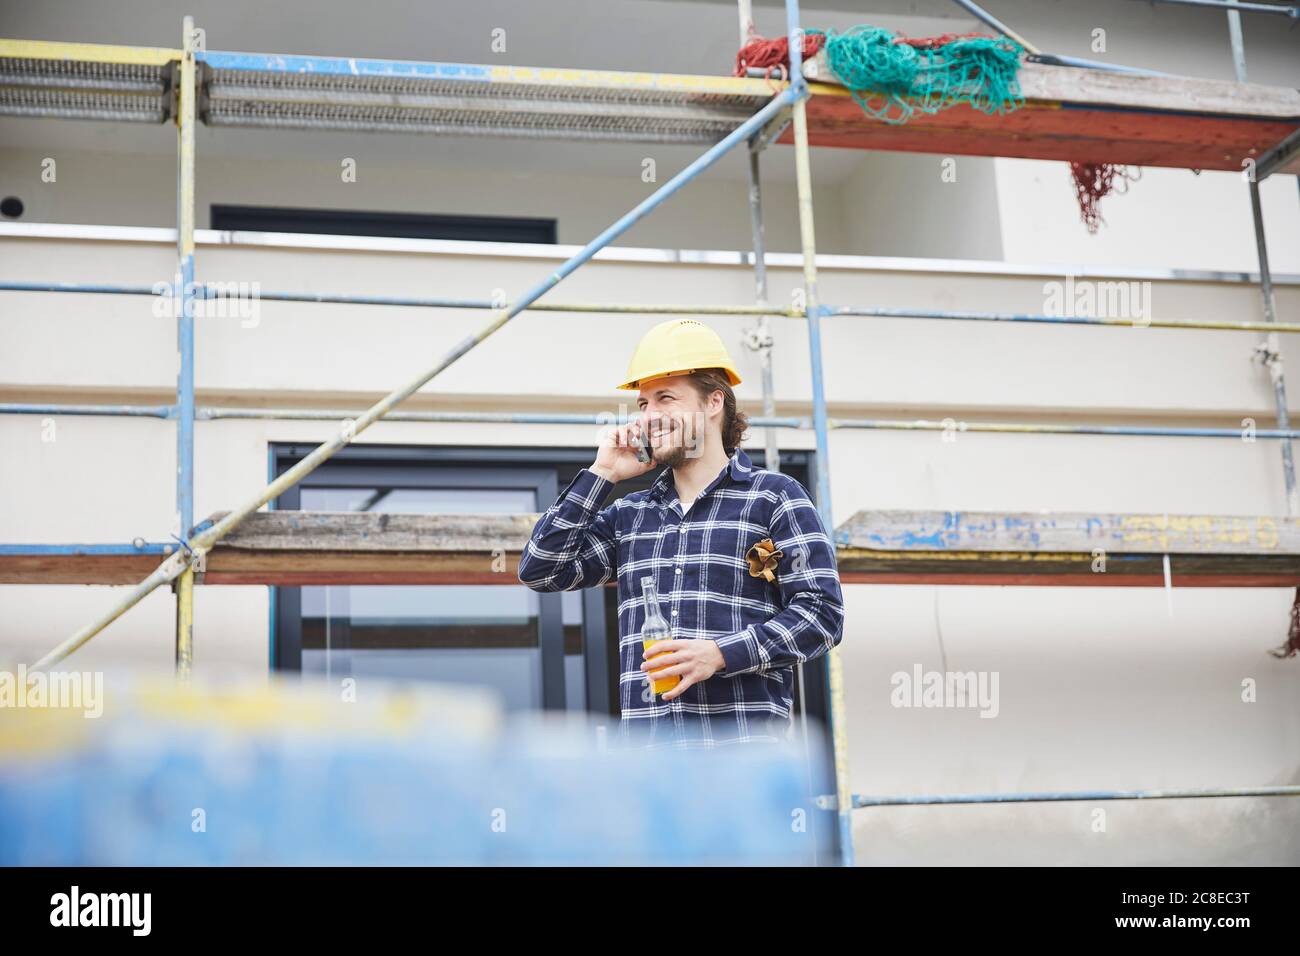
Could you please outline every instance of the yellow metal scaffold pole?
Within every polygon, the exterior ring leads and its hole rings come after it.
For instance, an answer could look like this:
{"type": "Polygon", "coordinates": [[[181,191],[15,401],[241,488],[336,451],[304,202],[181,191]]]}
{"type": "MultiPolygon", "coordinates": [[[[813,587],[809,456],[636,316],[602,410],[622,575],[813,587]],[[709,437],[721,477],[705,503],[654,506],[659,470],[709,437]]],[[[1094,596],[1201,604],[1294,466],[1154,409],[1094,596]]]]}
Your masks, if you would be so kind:
{"type": "MultiPolygon", "coordinates": [[[[178,322],[178,350],[180,354],[177,388],[178,399],[177,416],[177,496],[179,535],[182,540],[188,538],[193,522],[193,476],[195,403],[194,390],[194,314],[195,140],[196,98],[195,31],[193,17],[187,16],[183,20],[182,55],[179,63],[176,123],[178,134],[177,215],[178,275],[181,285],[174,298],[181,306],[178,322]]],[[[175,581],[176,609],[176,637],[175,662],[177,677],[189,680],[193,658],[193,631],[194,567],[188,564],[175,581]]]]}
{"type": "MultiPolygon", "coordinates": [[[[798,21],[798,3],[787,2],[787,18],[791,88],[796,94],[793,110],[793,122],[798,210],[802,251],[805,301],[803,305],[808,323],[814,429],[817,442],[816,502],[828,535],[834,534],[829,475],[829,430],[824,385],[820,331],[821,308],[817,288],[816,248],[807,117],[805,104],[809,91],[802,73],[802,50],[803,32],[798,21]]],[[[827,685],[829,708],[829,728],[833,755],[840,861],[843,866],[853,866],[852,801],[848,762],[847,722],[841,654],[838,645],[827,654],[827,685]]]]}

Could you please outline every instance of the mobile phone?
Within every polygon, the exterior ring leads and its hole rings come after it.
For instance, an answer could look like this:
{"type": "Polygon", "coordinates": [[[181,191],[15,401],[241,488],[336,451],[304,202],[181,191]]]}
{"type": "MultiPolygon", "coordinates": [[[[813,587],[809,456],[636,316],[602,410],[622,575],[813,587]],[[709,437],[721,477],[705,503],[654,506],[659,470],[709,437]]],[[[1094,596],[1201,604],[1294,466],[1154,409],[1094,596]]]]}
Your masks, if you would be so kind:
{"type": "Polygon", "coordinates": [[[636,448],[637,460],[643,464],[652,460],[652,452],[649,431],[647,424],[643,421],[641,422],[640,439],[636,448]]]}

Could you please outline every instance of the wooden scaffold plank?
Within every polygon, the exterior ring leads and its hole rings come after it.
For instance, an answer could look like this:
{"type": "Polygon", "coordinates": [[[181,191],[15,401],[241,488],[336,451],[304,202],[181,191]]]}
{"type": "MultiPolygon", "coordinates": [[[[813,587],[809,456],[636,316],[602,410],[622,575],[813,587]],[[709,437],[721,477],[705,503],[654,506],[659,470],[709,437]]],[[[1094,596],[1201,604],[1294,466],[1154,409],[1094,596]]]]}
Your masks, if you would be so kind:
{"type": "Polygon", "coordinates": [[[895,510],[858,512],[836,530],[840,576],[847,583],[992,584],[1091,586],[1163,586],[1167,556],[1172,586],[1300,587],[1300,519],[1268,516],[1244,516],[895,510]]]}
{"type": "MultiPolygon", "coordinates": [[[[1173,586],[1300,587],[1300,518],[1242,516],[944,511],[861,511],[840,526],[835,533],[839,570],[844,583],[1109,586],[1162,586],[1167,556],[1173,586]]],[[[281,511],[255,513],[209,552],[197,583],[302,586],[332,584],[447,584],[518,585],[516,568],[538,514],[419,514],[281,511]]],[[[157,553],[89,546],[61,555],[36,547],[7,546],[0,550],[0,583],[128,584],[137,582],[159,558],[157,553]]]]}
{"type": "MultiPolygon", "coordinates": [[[[1018,74],[1024,105],[1006,113],[989,115],[962,104],[931,114],[916,112],[905,123],[891,124],[868,117],[827,66],[824,51],[805,66],[813,94],[808,105],[811,145],[949,155],[963,155],[1241,171],[1245,160],[1255,160],[1300,129],[1300,90],[1183,76],[1151,76],[1026,62],[1018,74]]],[[[789,130],[777,142],[792,142],[789,130]]],[[[1296,172],[1289,166],[1279,172],[1296,172]]]]}

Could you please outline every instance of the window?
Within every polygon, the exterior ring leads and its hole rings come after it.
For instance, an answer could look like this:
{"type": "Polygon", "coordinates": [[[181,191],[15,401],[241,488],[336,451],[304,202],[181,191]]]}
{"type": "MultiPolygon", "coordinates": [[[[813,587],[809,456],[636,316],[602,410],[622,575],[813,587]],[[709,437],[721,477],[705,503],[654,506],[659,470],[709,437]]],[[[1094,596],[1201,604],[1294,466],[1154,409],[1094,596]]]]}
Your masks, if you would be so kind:
{"type": "MultiPolygon", "coordinates": [[[[518,583],[498,585],[339,585],[276,588],[273,657],[276,668],[341,677],[369,675],[459,682],[491,687],[508,709],[574,709],[610,713],[602,594],[597,593],[539,594],[518,583]]],[[[556,469],[492,461],[491,455],[467,450],[351,446],[276,500],[277,510],[379,511],[404,513],[537,512],[539,500],[554,501],[556,469]]],[[[272,449],[274,470],[279,474],[311,450],[311,446],[277,446],[272,449]]]]}
{"type": "Polygon", "coordinates": [[[212,204],[210,211],[210,229],[275,232],[500,242],[556,244],[557,240],[557,219],[541,218],[401,213],[212,204]]]}
{"type": "MultiPolygon", "coordinates": [[[[369,676],[489,684],[500,693],[508,710],[541,708],[542,662],[537,595],[520,586],[428,585],[338,585],[301,588],[301,670],[334,677],[369,676]]],[[[308,487],[299,496],[302,511],[377,511],[401,513],[523,512],[533,510],[534,492],[521,488],[418,487],[358,486],[343,487],[308,487]]],[[[566,704],[581,709],[584,705],[580,676],[565,672],[566,704]]]]}

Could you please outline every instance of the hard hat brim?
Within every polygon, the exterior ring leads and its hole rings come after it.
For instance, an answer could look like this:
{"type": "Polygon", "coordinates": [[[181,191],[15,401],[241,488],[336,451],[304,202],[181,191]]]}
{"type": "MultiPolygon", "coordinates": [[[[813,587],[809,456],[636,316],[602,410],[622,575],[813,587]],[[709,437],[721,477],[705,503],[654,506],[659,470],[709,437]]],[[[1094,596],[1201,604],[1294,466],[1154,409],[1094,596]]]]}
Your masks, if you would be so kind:
{"type": "MultiPolygon", "coordinates": [[[[693,368],[689,369],[680,369],[652,372],[637,379],[628,380],[616,387],[621,390],[638,390],[646,383],[662,378],[693,373],[700,370],[693,368]]],[[[736,371],[728,367],[710,366],[719,368],[725,375],[730,385],[734,386],[740,384],[742,380],[736,371]]]]}

